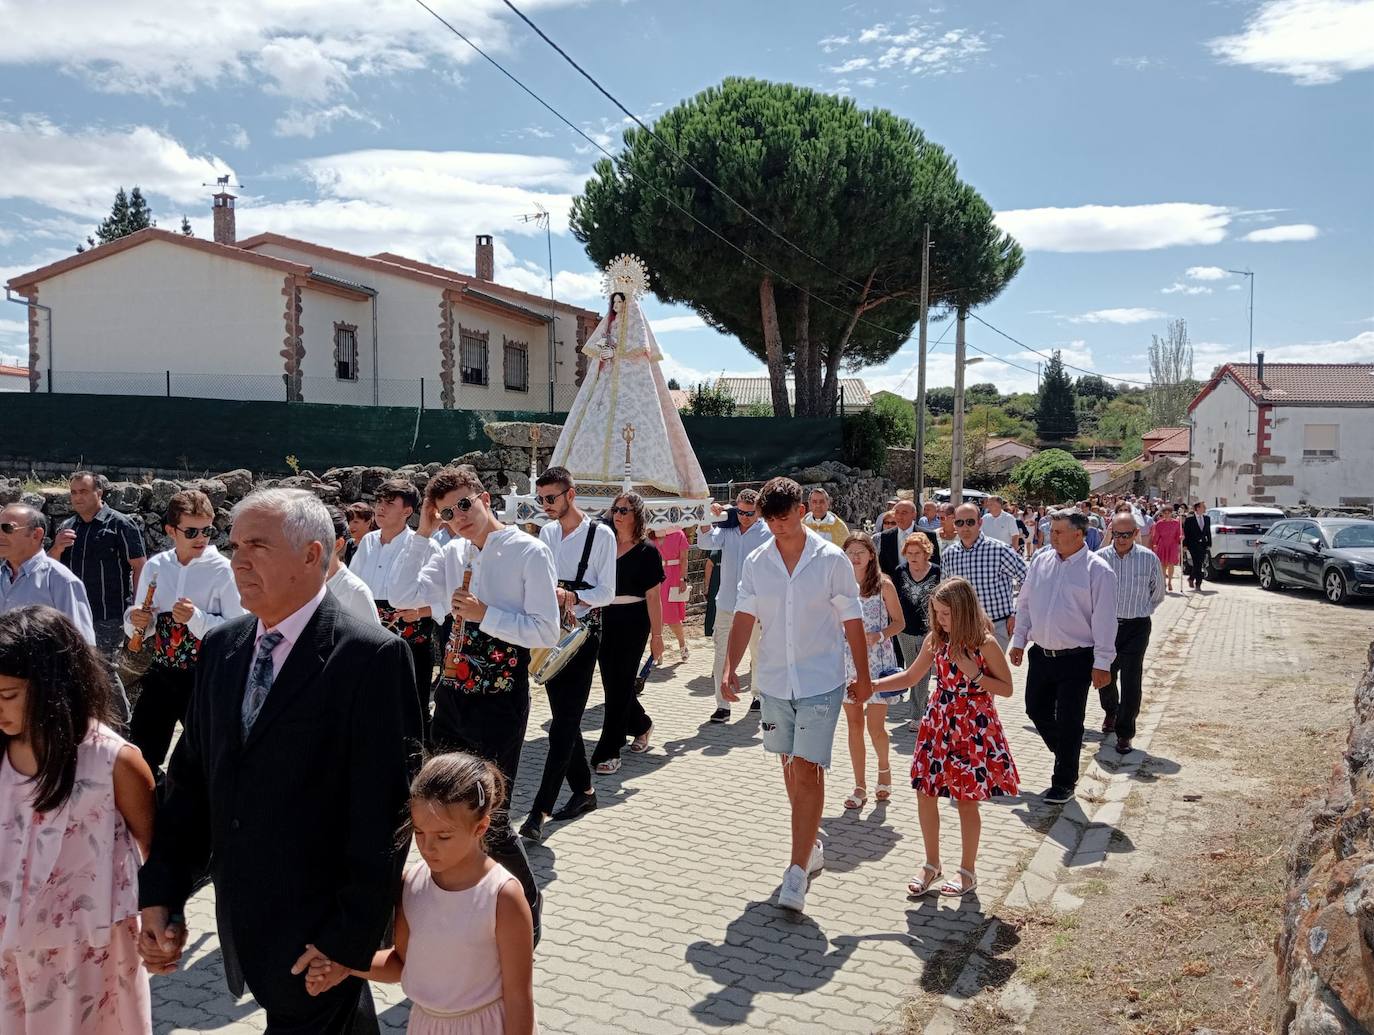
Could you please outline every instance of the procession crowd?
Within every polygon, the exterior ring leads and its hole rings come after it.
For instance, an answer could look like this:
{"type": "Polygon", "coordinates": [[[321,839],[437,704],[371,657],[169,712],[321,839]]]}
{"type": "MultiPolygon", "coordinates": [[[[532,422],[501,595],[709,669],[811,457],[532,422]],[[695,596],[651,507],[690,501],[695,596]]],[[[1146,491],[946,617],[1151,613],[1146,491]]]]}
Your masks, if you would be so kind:
{"type": "MultiPolygon", "coordinates": [[[[303,490],[259,489],[231,511],[228,556],[218,550],[214,505],[201,491],[175,493],[163,520],[171,548],[147,558],[140,528],[103,503],[100,475],[79,471],[70,481],[73,516],[50,532],[41,511],[18,502],[0,512],[0,799],[0,957],[0,1031],[29,1035],[151,1031],[149,975],[173,972],[187,947],[186,900],[212,879],[226,979],[235,996],[248,989],[266,1012],[269,1032],[377,1032],[369,981],[399,982],[412,1003],[410,1031],[432,1035],[535,1031],[532,958],[541,933],[542,894],[522,844],[598,808],[594,777],[616,773],[623,753],[652,751],[653,721],[641,696],[648,669],[665,659],[665,626],[685,661],[688,534],[651,532],[643,499],[623,491],[599,520],[580,510],[574,478],[560,466],[545,470],[533,489],[548,521],[535,533],[501,523],[476,472],[457,466],[436,472],[421,494],[409,480],[384,482],[372,504],[333,509],[303,490]],[[547,690],[551,714],[544,768],[529,812],[517,830],[506,810],[527,733],[532,678],[547,690]],[[602,732],[589,756],[580,726],[598,669],[605,697],[602,732]]],[[[1181,546],[1205,551],[1210,532],[1200,502],[1185,522],[1166,500],[1106,496],[1054,509],[892,501],[870,533],[845,527],[826,493],[777,477],[714,508],[715,523],[690,532],[709,559],[707,633],[714,645],[715,723],[728,723],[747,686],[766,752],[778,755],[791,812],[791,843],[776,902],[799,913],[825,858],[819,831],[836,728],[844,716],[854,783],[844,807],[861,810],[869,800],[868,745],[875,757],[874,799],[894,796],[889,712],[908,695],[915,746],[909,769],[925,851],[906,892],[961,897],[976,889],[980,802],[1022,793],[995,699],[1012,697],[1011,667],[1026,664],[1025,710],[1055,761],[1047,803],[1073,799],[1092,687],[1119,754],[1132,751],[1152,614],[1171,588],[1181,546]],[[939,852],[939,798],[956,803],[962,858],[948,878],[939,852]]]]}

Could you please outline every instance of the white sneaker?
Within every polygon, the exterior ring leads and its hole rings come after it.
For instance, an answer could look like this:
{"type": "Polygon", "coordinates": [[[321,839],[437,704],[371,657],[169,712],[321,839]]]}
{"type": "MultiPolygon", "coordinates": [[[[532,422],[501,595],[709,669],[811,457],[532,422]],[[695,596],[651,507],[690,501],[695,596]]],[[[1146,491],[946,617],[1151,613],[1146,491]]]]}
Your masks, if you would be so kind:
{"type": "Polygon", "coordinates": [[[820,872],[824,867],[824,850],[822,842],[818,839],[816,841],[808,863],[807,872],[809,876],[813,876],[820,872]]]}
{"type": "Polygon", "coordinates": [[[777,905],[782,908],[801,913],[804,909],[808,879],[806,874],[800,866],[792,865],[785,872],[782,883],[777,896],[777,905]]]}

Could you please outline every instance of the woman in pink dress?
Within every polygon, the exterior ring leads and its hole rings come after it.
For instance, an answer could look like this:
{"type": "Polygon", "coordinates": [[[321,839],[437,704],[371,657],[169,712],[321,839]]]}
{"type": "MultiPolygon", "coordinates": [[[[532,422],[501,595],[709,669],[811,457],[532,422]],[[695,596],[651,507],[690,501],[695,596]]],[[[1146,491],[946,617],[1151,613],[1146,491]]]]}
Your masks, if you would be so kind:
{"type": "Polygon", "coordinates": [[[154,777],[139,752],[104,724],[109,715],[110,683],[103,664],[66,617],[46,606],[20,607],[0,617],[0,816],[0,880],[7,890],[0,906],[0,1031],[8,1035],[144,1035],[152,1032],[148,974],[139,955],[138,870],[151,841],[154,811],[154,777]]]}
{"type": "Polygon", "coordinates": [[[684,533],[679,529],[674,529],[664,534],[649,532],[650,539],[662,555],[665,578],[660,587],[663,624],[672,630],[678,642],[681,661],[686,662],[689,657],[684,625],[688,592],[685,569],[690,545],[684,533]]]}
{"type": "Polygon", "coordinates": [[[1174,569],[1180,563],[1182,534],[1182,526],[1177,514],[1177,508],[1165,507],[1161,511],[1153,527],[1151,545],[1163,568],[1166,581],[1166,591],[1172,592],[1174,588],[1174,569]]]}

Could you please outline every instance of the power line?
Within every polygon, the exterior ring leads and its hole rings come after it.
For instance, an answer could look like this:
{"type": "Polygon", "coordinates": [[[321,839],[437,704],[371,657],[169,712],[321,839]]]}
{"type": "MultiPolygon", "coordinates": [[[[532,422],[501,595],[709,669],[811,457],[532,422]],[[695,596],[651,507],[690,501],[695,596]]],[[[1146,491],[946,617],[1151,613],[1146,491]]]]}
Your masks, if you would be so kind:
{"type": "MultiPolygon", "coordinates": [[[[999,335],[1025,350],[1034,354],[1046,360],[1051,360],[1053,357],[1029,346],[1007,333],[992,325],[971,310],[968,315],[999,335]]],[[[1164,387],[1153,383],[1118,377],[1109,379],[1114,382],[1141,386],[1149,388],[1164,387]]],[[[1104,376],[1100,372],[1085,368],[1063,361],[1061,356],[1059,361],[1064,367],[1100,377],[1104,376]]]]}

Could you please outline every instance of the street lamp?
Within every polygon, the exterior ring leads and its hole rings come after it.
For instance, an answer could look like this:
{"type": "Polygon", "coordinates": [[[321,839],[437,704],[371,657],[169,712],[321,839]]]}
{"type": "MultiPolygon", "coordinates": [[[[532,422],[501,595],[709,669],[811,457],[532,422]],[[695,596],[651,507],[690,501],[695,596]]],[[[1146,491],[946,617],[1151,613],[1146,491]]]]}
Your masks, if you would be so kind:
{"type": "Polygon", "coordinates": [[[983,361],[983,357],[965,358],[962,332],[956,339],[956,351],[953,422],[952,427],[951,454],[950,502],[957,506],[963,502],[964,449],[964,412],[965,368],[983,361]]]}

